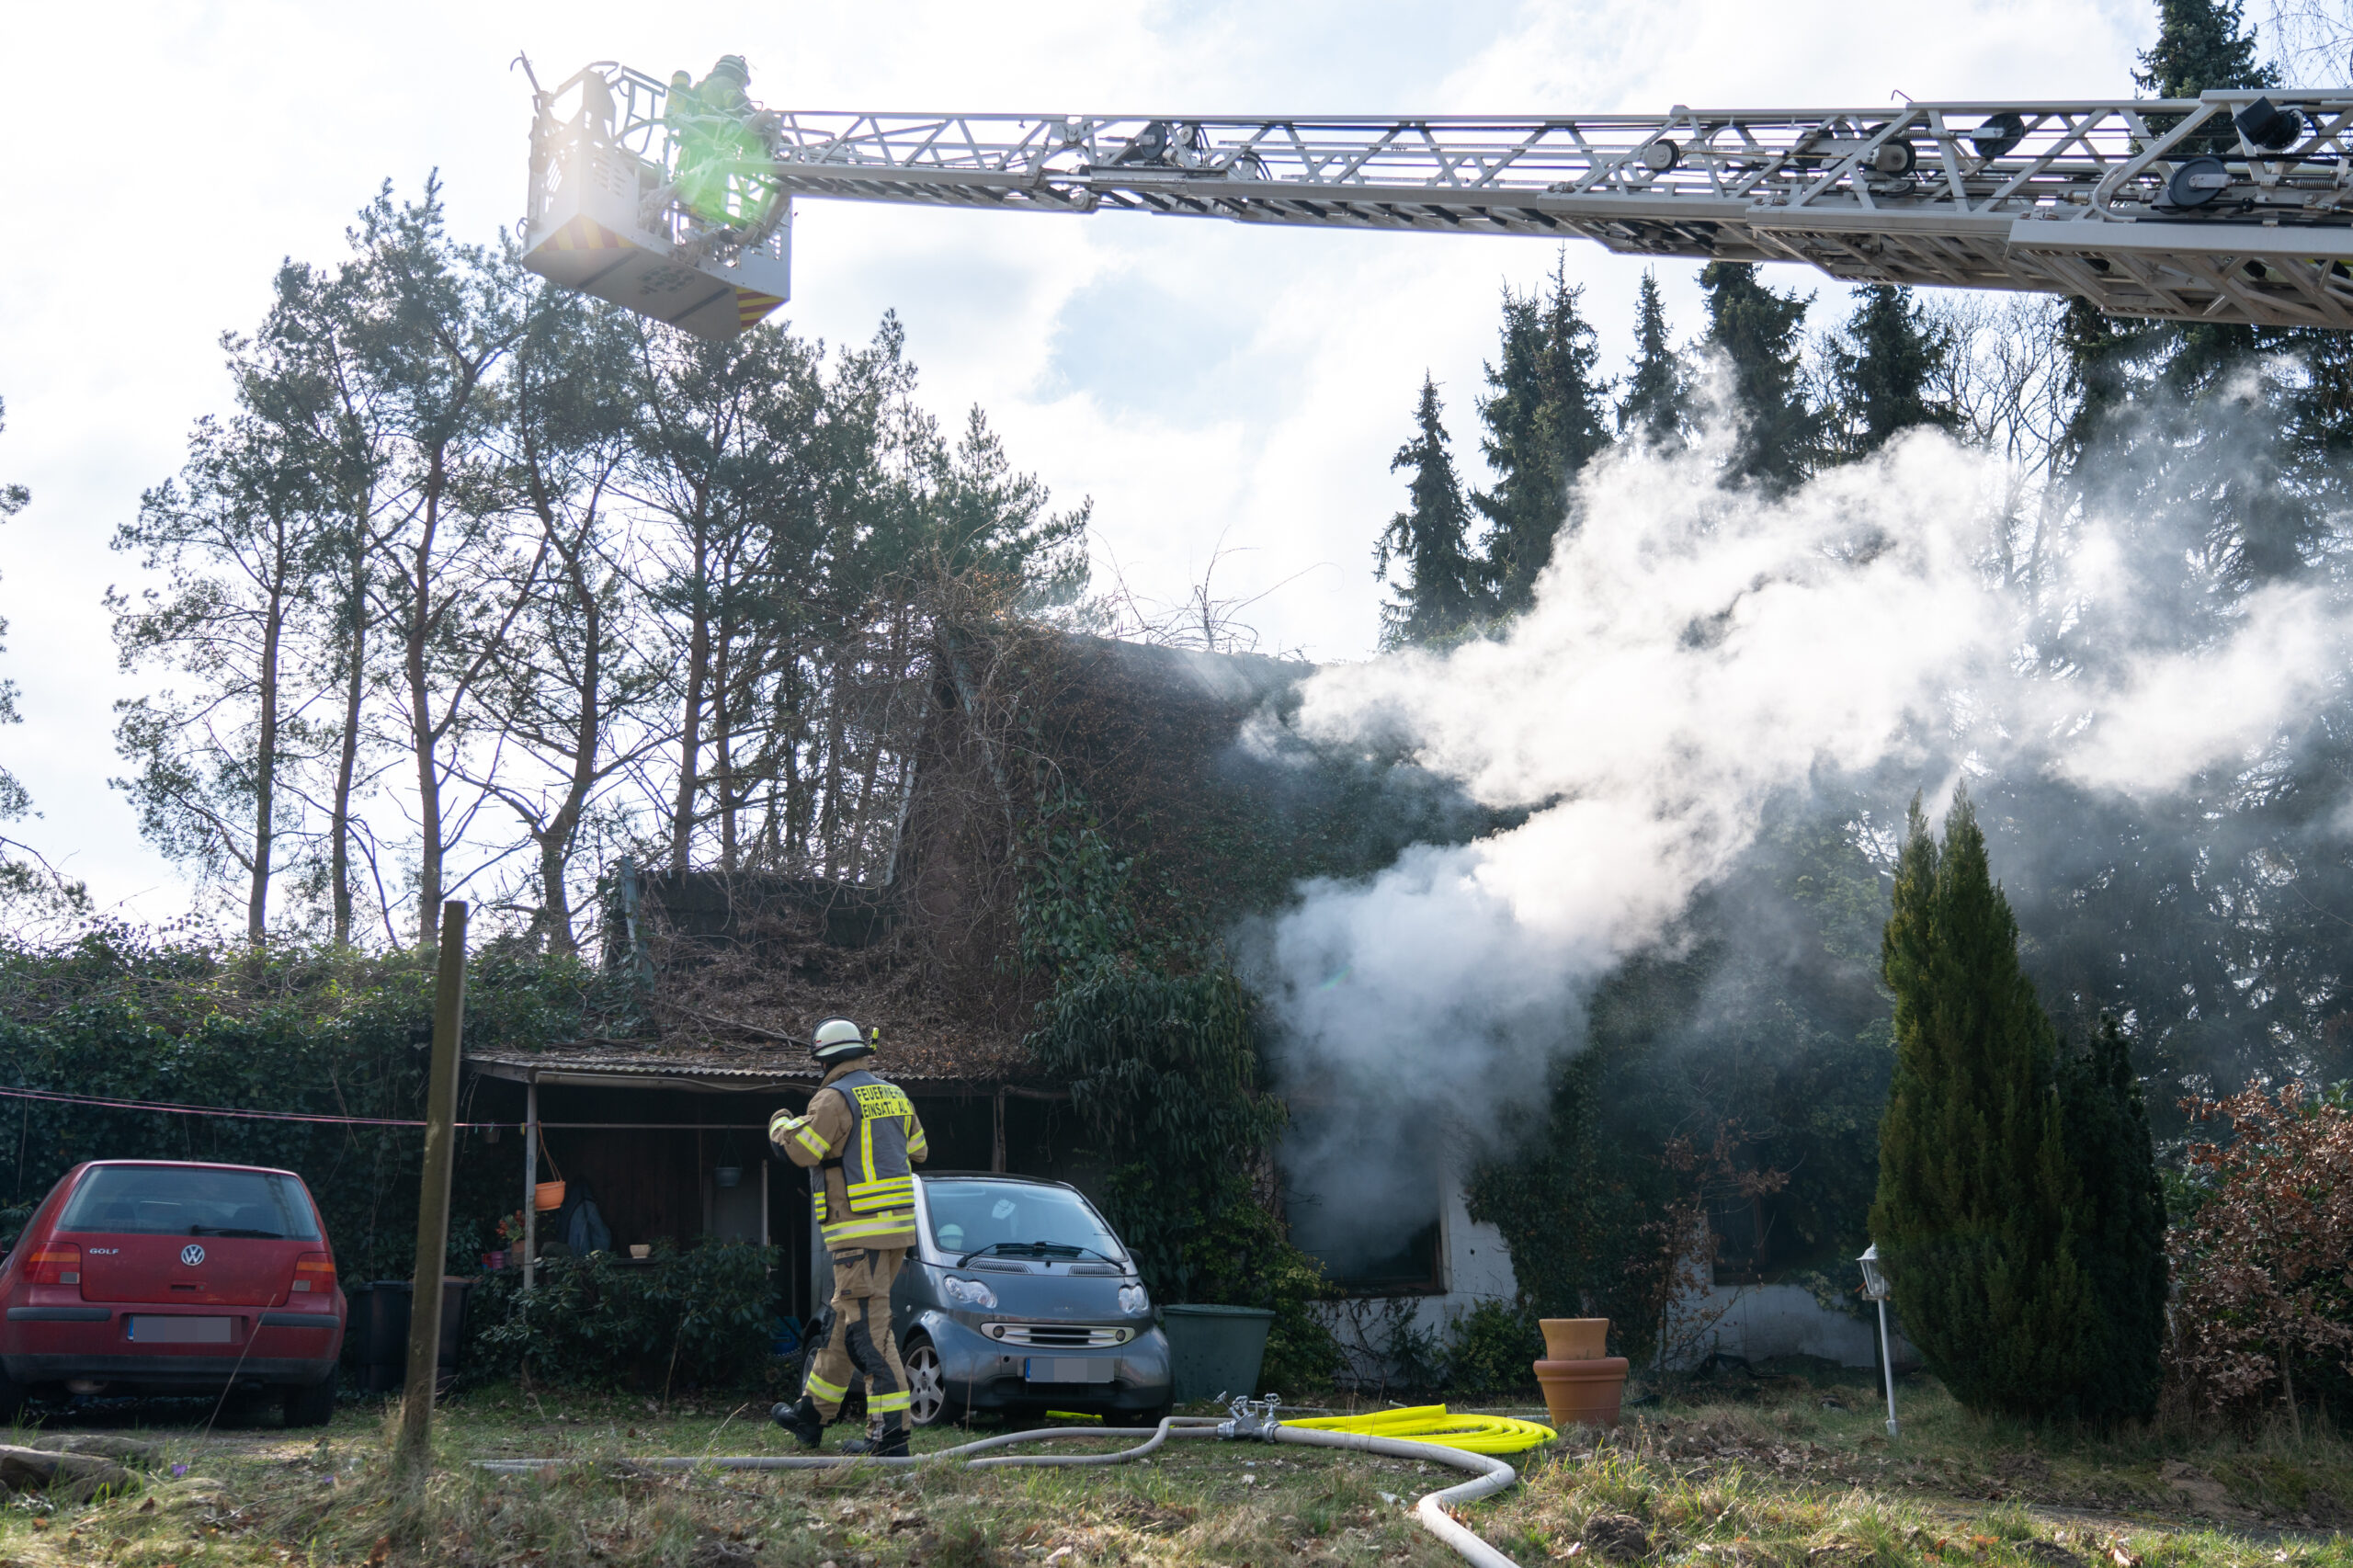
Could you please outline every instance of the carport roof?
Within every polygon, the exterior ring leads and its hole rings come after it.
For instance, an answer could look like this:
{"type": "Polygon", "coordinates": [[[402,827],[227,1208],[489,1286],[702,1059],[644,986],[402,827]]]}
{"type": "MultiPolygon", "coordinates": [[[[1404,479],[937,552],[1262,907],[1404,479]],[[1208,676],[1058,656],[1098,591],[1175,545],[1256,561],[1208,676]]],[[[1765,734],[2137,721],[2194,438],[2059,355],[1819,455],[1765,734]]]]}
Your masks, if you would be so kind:
{"type": "MultiPolygon", "coordinates": [[[[722,1093],[810,1092],[824,1075],[797,1045],[682,1047],[678,1045],[585,1042],[538,1051],[499,1050],[467,1051],[466,1065],[489,1076],[551,1085],[658,1088],[722,1093]]],[[[887,1042],[874,1062],[875,1070],[912,1090],[943,1093],[988,1093],[1002,1088],[1025,1096],[1063,1097],[1038,1083],[1029,1058],[1016,1051],[1005,1060],[975,1060],[972,1051],[951,1052],[917,1046],[895,1047],[887,1042]]]]}

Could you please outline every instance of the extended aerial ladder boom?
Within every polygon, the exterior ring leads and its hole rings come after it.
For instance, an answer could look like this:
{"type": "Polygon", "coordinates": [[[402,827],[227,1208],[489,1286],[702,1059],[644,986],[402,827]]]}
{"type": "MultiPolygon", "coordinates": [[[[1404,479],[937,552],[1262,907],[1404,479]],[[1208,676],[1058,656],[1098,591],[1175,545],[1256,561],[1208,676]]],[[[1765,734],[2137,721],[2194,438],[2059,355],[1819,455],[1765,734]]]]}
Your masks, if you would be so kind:
{"type": "Polygon", "coordinates": [[[745,101],[718,140],[654,78],[607,62],[536,97],[526,264],[551,278],[711,337],[741,332],[789,297],[790,199],[795,196],[1063,214],[1124,210],[1280,224],[1592,239],[1622,255],[1806,263],[1843,281],[2033,290],[2080,297],[2118,315],[2353,329],[2353,90],[2208,93],[2199,99],[1899,105],[1864,109],[1674,110],[1663,115],[1480,117],[897,114],[760,110],[745,101]]]}

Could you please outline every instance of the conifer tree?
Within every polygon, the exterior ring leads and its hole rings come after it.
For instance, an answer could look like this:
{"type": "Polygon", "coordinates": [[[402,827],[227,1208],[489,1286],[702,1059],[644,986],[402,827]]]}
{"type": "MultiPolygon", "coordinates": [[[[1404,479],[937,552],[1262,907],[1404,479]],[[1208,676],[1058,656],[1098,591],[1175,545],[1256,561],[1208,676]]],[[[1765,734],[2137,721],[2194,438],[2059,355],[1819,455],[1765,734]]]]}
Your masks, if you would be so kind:
{"type": "Polygon", "coordinates": [[[1846,325],[1845,341],[1831,346],[1831,371],[1836,392],[1836,442],[1840,456],[1861,457],[1878,449],[1899,431],[1919,426],[1952,426],[1958,415],[1949,404],[1933,400],[1932,382],[1955,351],[1950,330],[1930,320],[1907,288],[1872,284],[1854,290],[1855,307],[1846,325]]]}
{"type": "Polygon", "coordinates": [[[1619,434],[1666,448],[1679,443],[1684,434],[1691,381],[1690,367],[1674,347],[1654,269],[1645,271],[1640,286],[1635,328],[1636,348],[1625,383],[1627,393],[1615,411],[1619,434]]]}
{"type": "Polygon", "coordinates": [[[1499,608],[1509,614],[1530,603],[1535,579],[1551,559],[1554,540],[1570,520],[1570,492],[1576,474],[1612,440],[1606,417],[1609,384],[1595,374],[1598,353],[1593,329],[1580,312],[1581,289],[1566,284],[1564,261],[1559,258],[1546,290],[1521,295],[1505,288],[1499,361],[1486,366],[1490,392],[1478,405],[1486,431],[1481,449],[1497,480],[1494,489],[1471,498],[1488,524],[1483,549],[1489,585],[1499,608]]]}
{"type": "Polygon", "coordinates": [[[2092,1291],[2075,1253],[2069,1223],[2081,1200],[2054,1091],[2054,1033],[2018,961],[2018,928],[2006,898],[1990,878],[1985,844],[1965,791],[1957,790],[1940,853],[1915,797],[1882,944],[1882,975],[1893,995],[1894,1074],[1881,1127],[1881,1172],[1870,1222],[1905,1330],[1957,1400],[1972,1411],[2035,1417],[2075,1413],[2095,1337],[2092,1291]]]}
{"type": "Polygon", "coordinates": [[[1427,643],[1449,638],[1480,618],[1484,608],[1478,589],[1479,569],[1467,546],[1469,514],[1442,421],[1442,405],[1434,380],[1427,374],[1415,412],[1416,435],[1395,453],[1391,472],[1408,471],[1409,507],[1393,517],[1381,537],[1376,552],[1376,575],[1387,581],[1392,562],[1404,564],[1396,597],[1383,608],[1384,640],[1391,646],[1427,643]]]}
{"type": "Polygon", "coordinates": [[[1802,329],[1813,297],[1779,294],[1760,282],[1755,264],[1711,262],[1700,271],[1710,318],[1707,344],[1725,358],[1732,370],[1732,389],[1743,424],[1731,465],[1731,477],[1756,482],[1769,494],[1785,493],[1807,476],[1818,454],[1823,421],[1807,396],[1802,354],[1802,329]]]}
{"type": "Polygon", "coordinates": [[[2161,29],[2153,47],[2138,55],[2141,69],[2133,74],[2137,87],[2155,97],[2191,98],[2209,89],[2275,87],[2280,84],[2277,67],[2259,62],[2256,34],[2245,28],[2242,0],[2156,0],[2161,29]]]}
{"type": "Polygon", "coordinates": [[[2080,1415],[2096,1420],[2145,1419],[2154,1415],[2162,1379],[2161,1356],[2167,1293],[2166,1215],[2145,1106],[2126,1042],[2112,1017],[2104,1017],[2086,1051],[2063,1059],[2057,1076],[2062,1121],[2082,1206],[2075,1218],[2075,1253],[2090,1287],[2095,1311],[2086,1362],[2095,1374],[2084,1379],[2076,1407],[2080,1415]]]}

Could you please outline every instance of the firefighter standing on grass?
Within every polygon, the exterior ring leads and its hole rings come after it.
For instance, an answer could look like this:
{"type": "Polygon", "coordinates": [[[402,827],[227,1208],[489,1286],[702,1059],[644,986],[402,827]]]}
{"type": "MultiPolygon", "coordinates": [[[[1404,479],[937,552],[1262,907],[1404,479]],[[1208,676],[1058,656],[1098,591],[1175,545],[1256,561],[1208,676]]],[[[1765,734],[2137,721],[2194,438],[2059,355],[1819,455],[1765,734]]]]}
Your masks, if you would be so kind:
{"type": "Polygon", "coordinates": [[[868,1410],[881,1424],[877,1434],[843,1444],[844,1451],[886,1457],[907,1454],[908,1383],[891,1327],[891,1296],[893,1281],[915,1237],[912,1163],[928,1155],[925,1132],[905,1093],[860,1065],[876,1050],[871,1039],[849,1019],[830,1018],[817,1026],[811,1053],[826,1073],[802,1116],[779,1111],[767,1126],[770,1142],[795,1165],[817,1170],[816,1217],[831,1262],[834,1283],[826,1337],[811,1362],[800,1401],[774,1405],[771,1417],[805,1448],[815,1448],[861,1372],[867,1380],[868,1410]]]}

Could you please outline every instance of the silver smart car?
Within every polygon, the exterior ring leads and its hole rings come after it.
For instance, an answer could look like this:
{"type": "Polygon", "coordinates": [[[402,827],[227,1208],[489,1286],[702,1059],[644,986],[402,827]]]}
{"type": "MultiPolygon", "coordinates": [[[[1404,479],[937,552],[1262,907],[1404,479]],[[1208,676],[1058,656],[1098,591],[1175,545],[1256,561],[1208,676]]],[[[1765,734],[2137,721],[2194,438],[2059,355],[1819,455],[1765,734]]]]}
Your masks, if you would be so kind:
{"type": "MultiPolygon", "coordinates": [[[[917,1245],[901,1272],[892,1294],[892,1323],[910,1382],[912,1423],[921,1427],[984,1412],[1028,1419],[1052,1409],[1154,1424],[1171,1408],[1170,1349],[1134,1265],[1116,1233],[1081,1193],[1065,1184],[994,1173],[919,1174],[916,1182],[917,1245]]],[[[831,1267],[821,1243],[814,1255],[815,1288],[821,1301],[831,1296],[831,1267]]]]}

